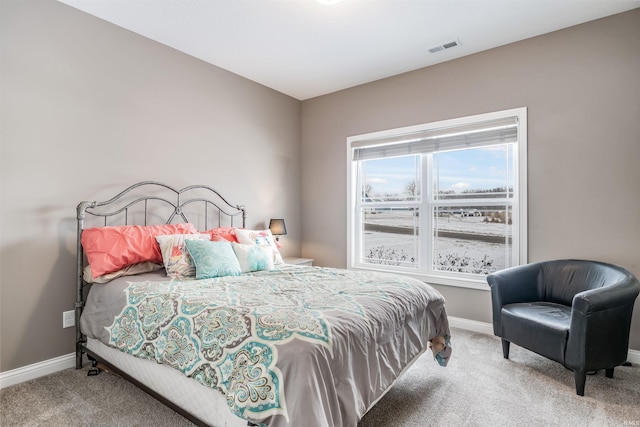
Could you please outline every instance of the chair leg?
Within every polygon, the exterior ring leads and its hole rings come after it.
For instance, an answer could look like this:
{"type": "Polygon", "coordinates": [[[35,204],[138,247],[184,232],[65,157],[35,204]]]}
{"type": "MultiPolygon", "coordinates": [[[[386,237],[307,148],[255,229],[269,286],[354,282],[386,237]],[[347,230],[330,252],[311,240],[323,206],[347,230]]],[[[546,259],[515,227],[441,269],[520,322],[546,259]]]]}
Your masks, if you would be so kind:
{"type": "Polygon", "coordinates": [[[510,342],[503,339],[502,338],[502,343],[503,355],[505,359],[508,359],[509,357],[510,342]]]}
{"type": "Polygon", "coordinates": [[[577,395],[584,396],[584,392],[586,379],[586,373],[583,371],[576,371],[578,370],[574,371],[576,390],[577,395]]]}
{"type": "Polygon", "coordinates": [[[605,370],[605,374],[607,378],[613,378],[614,370],[614,368],[610,368],[605,370]]]}

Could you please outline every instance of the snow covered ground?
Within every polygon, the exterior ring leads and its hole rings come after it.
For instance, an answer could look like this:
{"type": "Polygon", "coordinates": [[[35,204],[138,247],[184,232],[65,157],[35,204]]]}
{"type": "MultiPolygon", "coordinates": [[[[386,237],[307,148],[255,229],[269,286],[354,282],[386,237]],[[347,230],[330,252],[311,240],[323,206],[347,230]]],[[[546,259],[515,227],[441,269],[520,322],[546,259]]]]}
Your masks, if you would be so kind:
{"type": "MultiPolygon", "coordinates": [[[[485,222],[485,216],[477,216],[465,217],[457,215],[449,215],[445,216],[437,217],[438,227],[442,230],[463,232],[482,235],[497,235],[504,236],[509,230],[508,225],[497,223],[485,222]]],[[[415,219],[412,212],[408,211],[393,211],[389,212],[380,212],[375,214],[367,213],[365,223],[403,227],[412,227],[414,223],[415,219]]]]}
{"type": "MultiPolygon", "coordinates": [[[[510,244],[500,243],[491,243],[510,234],[510,225],[486,222],[484,217],[451,216],[437,217],[437,228],[452,237],[436,237],[434,256],[437,268],[443,270],[485,274],[502,269],[507,266],[506,260],[510,257],[510,244]]],[[[418,262],[418,238],[410,234],[415,220],[412,212],[406,211],[367,214],[366,224],[376,224],[379,228],[364,232],[364,256],[372,255],[380,258],[380,263],[390,263],[394,261],[418,262]],[[383,227],[389,227],[390,232],[385,232],[383,227]]]]}

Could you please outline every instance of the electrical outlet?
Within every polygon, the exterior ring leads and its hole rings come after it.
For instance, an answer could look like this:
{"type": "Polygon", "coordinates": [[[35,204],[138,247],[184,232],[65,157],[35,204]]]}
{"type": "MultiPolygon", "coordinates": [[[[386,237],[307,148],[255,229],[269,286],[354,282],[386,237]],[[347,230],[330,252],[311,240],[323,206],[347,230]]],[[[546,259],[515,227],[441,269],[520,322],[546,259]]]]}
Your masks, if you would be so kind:
{"type": "Polygon", "coordinates": [[[72,310],[71,311],[67,311],[63,312],[63,328],[67,328],[75,326],[75,312],[76,311],[72,310]]]}

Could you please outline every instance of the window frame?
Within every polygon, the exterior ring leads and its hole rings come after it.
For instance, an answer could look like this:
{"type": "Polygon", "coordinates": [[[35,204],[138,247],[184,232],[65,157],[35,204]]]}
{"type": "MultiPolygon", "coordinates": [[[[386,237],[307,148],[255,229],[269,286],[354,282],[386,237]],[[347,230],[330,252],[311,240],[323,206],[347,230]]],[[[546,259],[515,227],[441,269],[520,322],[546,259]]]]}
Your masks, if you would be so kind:
{"type": "MultiPolygon", "coordinates": [[[[486,283],[486,275],[478,274],[436,271],[432,269],[432,258],[433,238],[419,238],[421,264],[419,268],[362,263],[358,261],[356,249],[361,243],[360,223],[356,216],[361,214],[356,210],[360,205],[358,201],[362,187],[358,185],[358,161],[354,160],[354,149],[368,145],[367,141],[396,140],[404,135],[408,136],[424,132],[437,131],[452,127],[467,126],[512,117],[517,121],[517,140],[514,144],[514,176],[512,205],[514,222],[512,232],[512,266],[525,264],[528,258],[527,245],[527,107],[505,110],[391,129],[347,137],[347,269],[373,270],[400,273],[415,277],[429,283],[475,289],[488,290],[486,283]]],[[[420,209],[427,211],[428,215],[420,215],[418,226],[420,230],[428,230],[425,235],[432,235],[434,226],[432,206],[438,205],[432,203],[433,186],[429,183],[433,169],[431,162],[433,155],[423,155],[421,169],[421,194],[420,209]]]]}

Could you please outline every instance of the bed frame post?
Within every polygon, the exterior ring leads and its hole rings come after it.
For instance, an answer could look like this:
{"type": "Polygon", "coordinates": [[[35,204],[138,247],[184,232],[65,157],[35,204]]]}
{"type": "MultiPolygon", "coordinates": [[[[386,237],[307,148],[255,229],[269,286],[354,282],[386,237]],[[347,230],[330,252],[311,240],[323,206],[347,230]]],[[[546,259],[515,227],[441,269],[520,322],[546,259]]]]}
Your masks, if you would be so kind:
{"type": "Polygon", "coordinates": [[[84,226],[85,210],[87,206],[95,205],[95,203],[81,202],[77,207],[77,238],[76,283],[75,321],[76,335],[76,369],[82,369],[82,360],[84,339],[80,327],[80,318],[84,305],[84,300],[83,263],[84,254],[81,242],[81,234],[84,226]]]}

